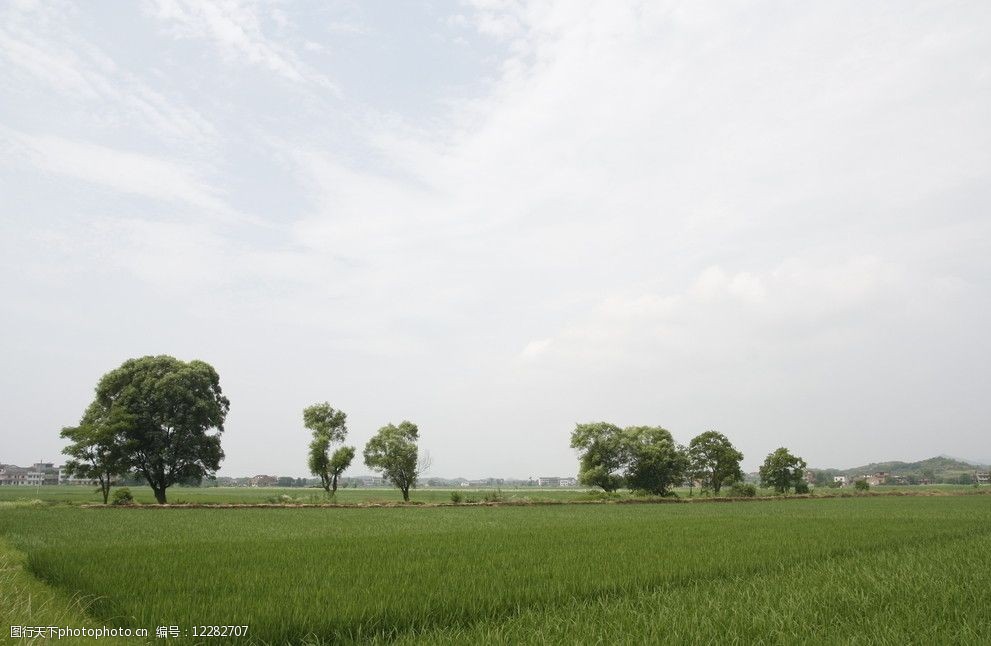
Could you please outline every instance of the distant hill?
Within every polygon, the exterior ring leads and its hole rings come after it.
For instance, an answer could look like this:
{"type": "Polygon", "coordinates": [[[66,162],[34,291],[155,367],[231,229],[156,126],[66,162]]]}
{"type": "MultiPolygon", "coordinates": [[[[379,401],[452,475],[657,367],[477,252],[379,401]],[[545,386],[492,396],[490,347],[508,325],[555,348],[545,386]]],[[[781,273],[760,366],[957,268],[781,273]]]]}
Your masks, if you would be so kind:
{"type": "Polygon", "coordinates": [[[839,475],[851,476],[881,472],[886,472],[892,475],[921,475],[930,470],[938,479],[949,474],[958,475],[962,473],[971,473],[976,470],[988,470],[988,466],[942,455],[920,461],[914,462],[893,461],[874,463],[847,469],[828,469],[828,471],[834,471],[839,475]]]}

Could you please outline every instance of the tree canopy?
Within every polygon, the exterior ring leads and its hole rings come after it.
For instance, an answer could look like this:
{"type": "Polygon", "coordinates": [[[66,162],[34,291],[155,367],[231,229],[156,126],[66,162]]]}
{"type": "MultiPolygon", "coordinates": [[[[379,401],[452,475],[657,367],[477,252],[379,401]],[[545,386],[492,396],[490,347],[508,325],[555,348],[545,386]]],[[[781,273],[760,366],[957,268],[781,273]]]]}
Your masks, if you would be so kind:
{"type": "Polygon", "coordinates": [[[108,503],[110,489],[116,479],[127,473],[129,465],[123,446],[123,434],[133,419],[119,407],[107,407],[95,400],[86,410],[78,426],[62,428],[60,436],[71,443],[62,450],[70,458],[62,468],[69,474],[81,478],[98,481],[104,504],[108,503]]]}
{"type": "Polygon", "coordinates": [[[159,503],[166,503],[166,488],[181,482],[199,481],[217,470],[224,456],[220,441],[224,422],[229,409],[229,401],[222,393],[217,372],[207,363],[196,360],[185,362],[170,356],[160,355],[131,359],[102,377],[96,389],[96,403],[116,419],[126,419],[120,430],[121,449],[128,465],[146,479],[159,503]]]}
{"type": "Polygon", "coordinates": [[[580,452],[579,481],[583,484],[600,487],[606,491],[614,491],[625,484],[631,488],[659,495],[666,494],[683,479],[687,462],[683,451],[674,441],[669,431],[660,427],[636,426],[624,429],[607,422],[577,424],[571,436],[571,446],[580,452]]]}
{"type": "Polygon", "coordinates": [[[743,459],[743,454],[735,448],[725,435],[711,430],[698,435],[691,440],[687,449],[689,464],[689,473],[691,478],[699,480],[703,488],[712,491],[718,495],[722,486],[731,484],[743,479],[743,473],[740,464],[743,459]]]}
{"type": "Polygon", "coordinates": [[[782,447],[769,454],[760,468],[759,473],[762,486],[772,487],[779,493],[785,493],[803,481],[807,463],[800,457],[791,454],[787,448],[782,447]]]}
{"type": "Polygon", "coordinates": [[[599,487],[608,492],[614,491],[623,485],[622,471],[626,463],[625,441],[622,430],[618,426],[605,422],[595,422],[593,423],[577,424],[571,436],[571,447],[580,451],[579,482],[586,485],[599,487]]]}
{"type": "Polygon", "coordinates": [[[312,474],[320,477],[323,488],[329,493],[336,493],[339,477],[350,465],[355,455],[355,447],[340,447],[331,456],[330,449],[333,444],[343,442],[347,435],[346,413],[333,409],[327,401],[304,408],[303,412],[304,426],[312,431],[312,438],[309,448],[308,465],[312,474]]]}
{"type": "Polygon", "coordinates": [[[382,427],[367,443],[364,450],[364,463],[371,469],[381,472],[384,478],[388,480],[402,492],[404,501],[408,501],[410,488],[415,487],[421,466],[418,454],[418,427],[412,422],[404,421],[397,426],[390,424],[382,427]]]}
{"type": "Polygon", "coordinates": [[[687,457],[683,449],[676,444],[670,432],[661,427],[637,426],[625,429],[623,433],[626,459],[626,483],[629,488],[657,495],[667,495],[671,488],[682,483],[688,462],[687,457]]]}

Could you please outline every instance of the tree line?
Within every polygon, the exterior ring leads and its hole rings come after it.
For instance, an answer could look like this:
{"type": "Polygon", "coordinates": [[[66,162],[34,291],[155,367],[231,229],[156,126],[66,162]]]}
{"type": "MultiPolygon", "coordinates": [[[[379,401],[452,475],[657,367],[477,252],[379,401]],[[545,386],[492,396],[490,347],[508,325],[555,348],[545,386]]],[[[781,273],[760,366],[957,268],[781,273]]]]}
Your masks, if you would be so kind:
{"type": "MultiPolygon", "coordinates": [[[[405,502],[409,500],[410,489],[415,487],[418,477],[427,465],[419,455],[417,444],[419,433],[417,425],[405,420],[398,425],[389,424],[380,428],[365,446],[363,453],[364,462],[367,467],[382,474],[383,478],[399,489],[405,502]]],[[[323,488],[330,494],[336,493],[340,476],[350,465],[356,454],[355,446],[341,446],[331,453],[331,448],[336,444],[343,443],[347,436],[346,413],[332,408],[328,401],[305,408],[303,412],[304,426],[312,432],[308,464],[312,474],[319,477],[323,488]]]]}
{"type": "MultiPolygon", "coordinates": [[[[659,426],[632,426],[623,428],[607,422],[577,424],[571,436],[571,447],[580,453],[579,483],[611,492],[623,487],[653,495],[668,495],[673,488],[687,484],[693,488],[697,482],[701,488],[718,495],[722,488],[742,481],[744,476],[740,465],[744,456],[725,435],[711,430],[694,437],[687,446],[678,445],[669,431],[659,426]]],[[[780,493],[804,490],[805,461],[782,446],[767,456],[759,471],[762,486],[770,487],[780,493]]]]}
{"type": "MultiPolygon", "coordinates": [[[[78,425],[61,429],[61,436],[70,442],[63,451],[70,458],[64,467],[70,475],[97,481],[106,504],[112,484],[127,474],[138,474],[151,488],[158,503],[167,503],[167,489],[176,484],[195,484],[216,473],[224,456],[220,441],[230,404],[222,392],[217,372],[210,364],[196,360],[186,362],[164,355],[130,359],[98,380],[93,401],[86,409],[78,425]]],[[[666,495],[686,482],[718,494],[723,487],[743,480],[742,455],[723,434],[710,430],[692,439],[686,447],[677,444],[668,430],[658,426],[633,426],[624,428],[605,422],[578,424],[571,436],[571,446],[580,453],[580,483],[610,492],[622,487],[657,495],[666,495]]],[[[330,495],[336,492],[340,477],[356,457],[356,447],[344,445],[347,435],[347,414],[324,402],[303,409],[303,424],[312,434],[308,450],[308,468],[330,495]]],[[[363,448],[364,464],[400,490],[405,502],[428,463],[418,452],[419,428],[406,420],[381,427],[363,448]]],[[[782,447],[768,455],[760,470],[761,483],[782,493],[802,487],[806,463],[782,447]]]]}
{"type": "MultiPolygon", "coordinates": [[[[185,362],[166,355],[132,358],[98,380],[93,401],[85,410],[78,425],[62,428],[60,435],[70,443],[62,451],[69,457],[64,468],[69,475],[98,482],[105,505],[108,501],[111,486],[127,475],[138,474],[151,488],[158,503],[167,503],[167,489],[176,484],[197,484],[216,473],[224,456],[220,441],[230,404],[221,389],[216,369],[202,361],[185,362]]],[[[418,451],[419,430],[414,423],[405,420],[398,425],[389,424],[380,428],[364,447],[364,463],[400,490],[405,501],[409,501],[409,492],[427,464],[418,451]]],[[[347,437],[346,414],[324,403],[307,407],[303,413],[304,426],[312,432],[307,465],[328,493],[336,492],[340,476],[350,465],[356,454],[355,447],[339,446],[347,437]]]]}

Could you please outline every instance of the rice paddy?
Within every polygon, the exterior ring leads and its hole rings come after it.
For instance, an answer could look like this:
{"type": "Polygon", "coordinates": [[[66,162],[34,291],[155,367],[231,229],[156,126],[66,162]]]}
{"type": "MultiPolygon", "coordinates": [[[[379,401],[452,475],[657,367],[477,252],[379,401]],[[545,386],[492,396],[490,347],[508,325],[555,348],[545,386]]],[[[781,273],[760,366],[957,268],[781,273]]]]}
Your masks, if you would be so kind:
{"type": "Polygon", "coordinates": [[[361,642],[450,643],[701,643],[987,643],[991,635],[991,495],[930,497],[871,497],[698,505],[563,505],[520,507],[474,507],[314,509],[92,509],[62,506],[0,508],[0,536],[12,553],[22,555],[24,568],[59,598],[86,598],[85,616],[95,624],[138,627],[248,624],[250,643],[279,644],[361,642]]]}

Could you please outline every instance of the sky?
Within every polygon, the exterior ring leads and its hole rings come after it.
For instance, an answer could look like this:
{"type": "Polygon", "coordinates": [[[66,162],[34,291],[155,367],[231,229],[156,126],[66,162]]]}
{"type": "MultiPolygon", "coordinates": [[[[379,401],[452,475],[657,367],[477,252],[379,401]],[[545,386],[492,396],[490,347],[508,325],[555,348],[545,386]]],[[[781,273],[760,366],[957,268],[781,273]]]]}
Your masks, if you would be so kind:
{"type": "Polygon", "coordinates": [[[417,422],[434,477],[575,475],[578,463],[568,438],[577,422],[664,425],[681,443],[710,428],[724,433],[743,451],[748,471],[778,446],[787,446],[813,466],[849,467],[877,460],[915,460],[942,454],[991,460],[991,2],[509,2],[281,2],[152,0],[96,3],[1,1],[0,6],[0,454],[0,463],[60,462],[59,428],[77,423],[100,376],[131,357],[165,354],[212,363],[232,404],[223,435],[223,475],[306,475],[305,405],[325,401],[349,413],[349,443],[361,448],[378,427],[406,419],[417,422]]]}

